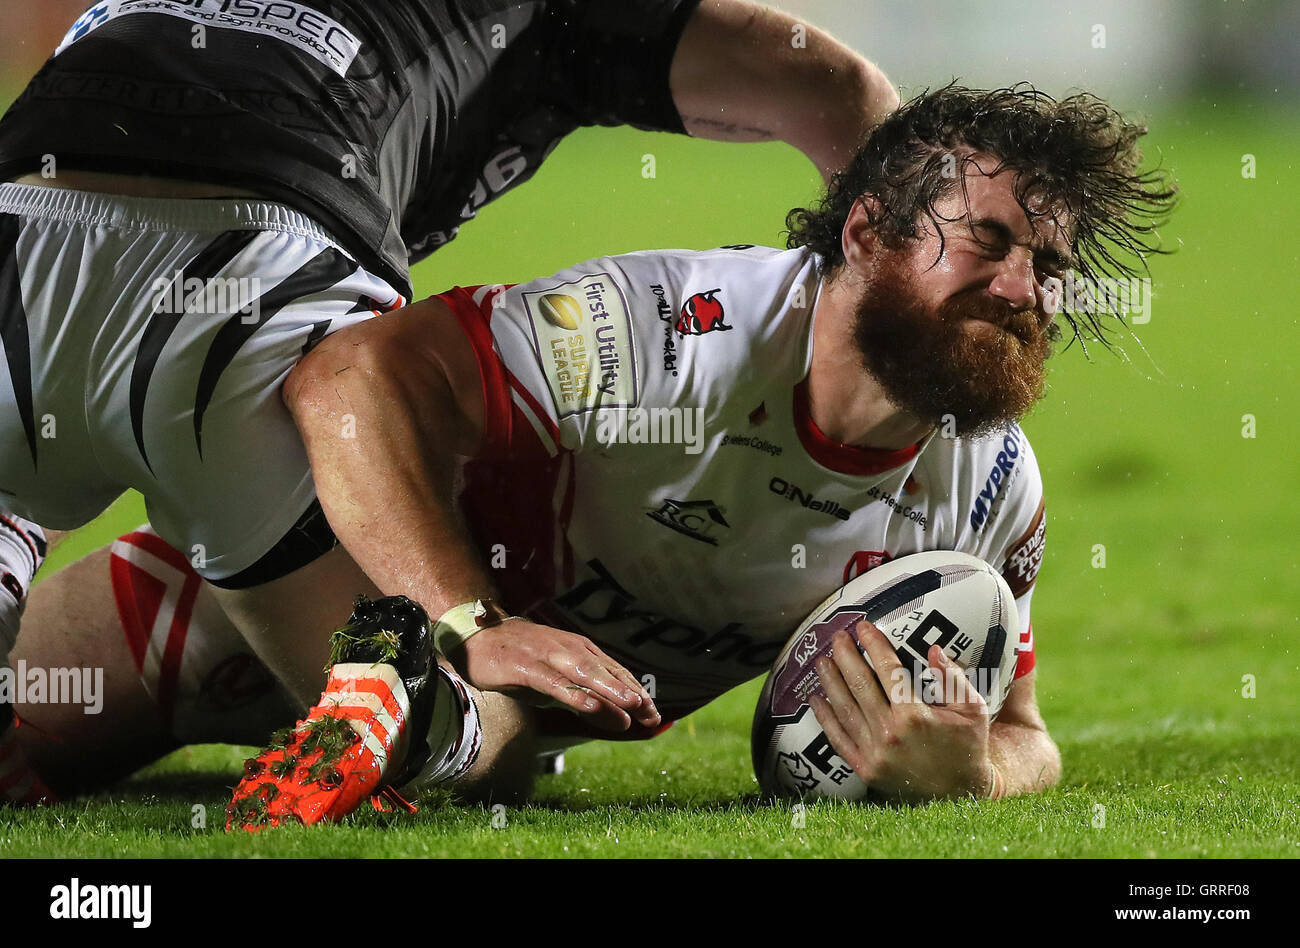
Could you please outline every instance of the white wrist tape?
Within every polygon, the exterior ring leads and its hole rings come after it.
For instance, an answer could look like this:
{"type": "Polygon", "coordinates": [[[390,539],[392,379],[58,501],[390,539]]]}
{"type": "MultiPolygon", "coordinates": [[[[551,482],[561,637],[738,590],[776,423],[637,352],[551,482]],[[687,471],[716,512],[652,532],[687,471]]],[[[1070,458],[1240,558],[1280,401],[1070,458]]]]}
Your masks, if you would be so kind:
{"type": "Polygon", "coordinates": [[[462,648],[467,641],[480,631],[500,624],[508,619],[517,617],[512,616],[490,599],[478,599],[451,608],[438,620],[433,629],[434,642],[438,651],[444,655],[449,655],[462,648]]]}

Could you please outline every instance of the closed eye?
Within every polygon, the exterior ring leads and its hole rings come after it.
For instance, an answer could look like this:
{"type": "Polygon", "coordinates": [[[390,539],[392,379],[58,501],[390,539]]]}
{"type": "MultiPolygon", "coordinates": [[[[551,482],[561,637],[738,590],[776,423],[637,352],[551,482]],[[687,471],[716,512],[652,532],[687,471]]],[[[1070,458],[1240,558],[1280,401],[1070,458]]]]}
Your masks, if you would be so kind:
{"type": "MultiPolygon", "coordinates": [[[[989,259],[1001,259],[1016,242],[1010,228],[1000,220],[985,218],[971,222],[972,237],[989,259]]],[[[1062,278],[1072,263],[1071,256],[1055,246],[1045,246],[1034,251],[1035,268],[1045,277],[1062,278]]]]}
{"type": "Polygon", "coordinates": [[[1013,239],[1010,229],[1000,221],[984,219],[976,221],[971,224],[972,237],[983,253],[994,259],[1001,259],[1007,252],[1013,243],[1013,239]]]}
{"type": "Polygon", "coordinates": [[[1070,265],[1069,259],[1056,248],[1045,248],[1035,254],[1035,266],[1047,277],[1063,278],[1070,265]]]}

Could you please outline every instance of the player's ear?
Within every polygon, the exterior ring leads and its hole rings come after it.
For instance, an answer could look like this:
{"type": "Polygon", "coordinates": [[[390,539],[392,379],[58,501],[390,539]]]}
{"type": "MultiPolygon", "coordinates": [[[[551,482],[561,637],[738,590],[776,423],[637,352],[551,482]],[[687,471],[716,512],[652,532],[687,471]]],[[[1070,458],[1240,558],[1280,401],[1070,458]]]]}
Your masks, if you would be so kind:
{"type": "Polygon", "coordinates": [[[843,255],[847,268],[859,274],[866,274],[873,267],[873,258],[880,248],[880,240],[872,222],[879,219],[883,207],[875,195],[868,193],[863,195],[855,202],[846,219],[841,235],[843,255]]]}

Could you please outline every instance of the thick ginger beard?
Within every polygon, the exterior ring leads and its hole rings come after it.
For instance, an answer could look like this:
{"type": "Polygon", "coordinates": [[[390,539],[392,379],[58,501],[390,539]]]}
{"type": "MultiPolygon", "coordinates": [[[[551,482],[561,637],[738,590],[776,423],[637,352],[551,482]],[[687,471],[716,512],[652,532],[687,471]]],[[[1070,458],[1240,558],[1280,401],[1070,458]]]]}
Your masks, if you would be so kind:
{"type": "Polygon", "coordinates": [[[1044,395],[1046,362],[1052,346],[1035,310],[1014,311],[1004,302],[974,290],[951,297],[936,307],[925,303],[912,288],[916,278],[903,270],[903,251],[886,251],[866,286],[856,314],[854,335],[862,363],[895,407],[937,428],[952,418],[957,436],[976,436],[1000,429],[1022,417],[1044,395]]]}

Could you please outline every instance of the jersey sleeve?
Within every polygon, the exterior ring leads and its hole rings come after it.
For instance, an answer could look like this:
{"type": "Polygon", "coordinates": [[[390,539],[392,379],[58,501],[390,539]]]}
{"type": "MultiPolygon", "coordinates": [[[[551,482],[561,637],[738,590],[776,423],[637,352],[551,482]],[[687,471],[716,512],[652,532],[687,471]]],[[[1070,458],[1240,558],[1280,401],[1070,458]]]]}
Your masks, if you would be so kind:
{"type": "Polygon", "coordinates": [[[1034,640],[1031,616],[1031,602],[1045,548],[1045,501],[1041,475],[1029,440],[1018,426],[1013,426],[1005,436],[993,464],[1009,478],[1015,475],[1000,503],[989,511],[986,560],[1000,572],[1015,598],[1020,622],[1018,659],[1015,678],[1023,677],[1035,668],[1034,640]]]}
{"type": "Polygon", "coordinates": [[[570,111],[582,125],[630,125],[644,129],[683,133],[684,127],[669,87],[669,72],[681,34],[701,0],[552,0],[548,7],[548,21],[553,39],[546,58],[543,95],[570,111]]]}
{"type": "Polygon", "coordinates": [[[1044,503],[1040,491],[1040,499],[1034,515],[1029,521],[1024,530],[1011,544],[1006,553],[1002,574],[1015,596],[1022,627],[1020,635],[1020,653],[1017,664],[1016,677],[1022,677],[1035,667],[1034,639],[1030,611],[1032,595],[1045,548],[1045,529],[1046,523],[1044,503]]]}

